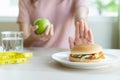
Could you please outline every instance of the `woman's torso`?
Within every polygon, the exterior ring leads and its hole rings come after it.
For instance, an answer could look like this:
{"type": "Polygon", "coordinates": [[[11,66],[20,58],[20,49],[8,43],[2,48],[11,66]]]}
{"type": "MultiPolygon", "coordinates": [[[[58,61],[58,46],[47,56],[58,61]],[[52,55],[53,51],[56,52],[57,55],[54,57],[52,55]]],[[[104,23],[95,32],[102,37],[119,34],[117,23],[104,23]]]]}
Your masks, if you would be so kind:
{"type": "Polygon", "coordinates": [[[68,38],[69,32],[71,25],[73,17],[73,10],[72,12],[73,4],[73,0],[40,0],[36,1],[33,5],[34,6],[27,6],[32,8],[29,9],[28,7],[28,10],[30,14],[29,13],[30,17],[30,21],[33,26],[34,21],[39,18],[46,18],[50,20],[50,21],[54,26],[54,34],[51,39],[45,42],[37,42],[32,45],[34,46],[49,47],[67,48],[68,48],[68,38]]]}

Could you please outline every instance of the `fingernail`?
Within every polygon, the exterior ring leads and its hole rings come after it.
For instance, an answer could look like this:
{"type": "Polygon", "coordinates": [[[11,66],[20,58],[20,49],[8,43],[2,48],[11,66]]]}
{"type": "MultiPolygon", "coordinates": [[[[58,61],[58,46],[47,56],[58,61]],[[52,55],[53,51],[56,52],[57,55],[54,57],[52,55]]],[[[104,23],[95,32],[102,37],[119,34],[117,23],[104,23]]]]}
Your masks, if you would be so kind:
{"type": "Polygon", "coordinates": [[[35,25],[36,29],[38,28],[37,24],[36,27],[35,25]]]}
{"type": "Polygon", "coordinates": [[[53,26],[53,24],[50,25],[53,26]]]}
{"type": "Polygon", "coordinates": [[[77,26],[79,23],[80,22],[77,22],[77,26]]]}

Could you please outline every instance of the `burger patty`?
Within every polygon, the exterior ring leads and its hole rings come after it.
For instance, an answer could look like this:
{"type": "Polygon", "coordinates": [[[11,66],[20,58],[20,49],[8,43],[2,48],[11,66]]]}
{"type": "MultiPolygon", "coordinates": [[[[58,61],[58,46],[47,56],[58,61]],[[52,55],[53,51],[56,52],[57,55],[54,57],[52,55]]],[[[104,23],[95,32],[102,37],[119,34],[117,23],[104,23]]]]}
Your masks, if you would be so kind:
{"type": "Polygon", "coordinates": [[[70,54],[71,57],[83,59],[99,59],[100,58],[105,59],[103,52],[99,52],[99,53],[86,54],[70,54]]]}

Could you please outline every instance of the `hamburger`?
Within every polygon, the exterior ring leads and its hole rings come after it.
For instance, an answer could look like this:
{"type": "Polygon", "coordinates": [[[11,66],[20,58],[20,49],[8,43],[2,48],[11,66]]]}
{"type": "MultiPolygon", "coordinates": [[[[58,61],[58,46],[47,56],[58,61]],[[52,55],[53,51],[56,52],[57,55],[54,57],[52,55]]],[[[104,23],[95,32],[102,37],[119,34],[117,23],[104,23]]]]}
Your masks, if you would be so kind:
{"type": "Polygon", "coordinates": [[[103,54],[102,47],[100,45],[96,44],[79,44],[81,45],[77,45],[71,49],[71,52],[69,56],[69,60],[73,62],[95,62],[100,61],[105,59],[104,52],[103,54]]]}

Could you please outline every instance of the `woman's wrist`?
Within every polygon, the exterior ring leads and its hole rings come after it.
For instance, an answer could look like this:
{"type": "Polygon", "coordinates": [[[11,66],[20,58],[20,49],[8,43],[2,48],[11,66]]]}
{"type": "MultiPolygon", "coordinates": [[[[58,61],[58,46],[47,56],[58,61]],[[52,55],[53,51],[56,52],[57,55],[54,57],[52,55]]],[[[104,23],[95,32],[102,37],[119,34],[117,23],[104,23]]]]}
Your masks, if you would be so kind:
{"type": "Polygon", "coordinates": [[[87,20],[88,14],[88,8],[86,7],[81,7],[76,11],[75,16],[75,22],[83,20],[87,20]]]}
{"type": "Polygon", "coordinates": [[[24,39],[24,47],[30,47],[34,42],[35,41],[33,37],[32,39],[30,36],[28,38],[24,39]]]}

